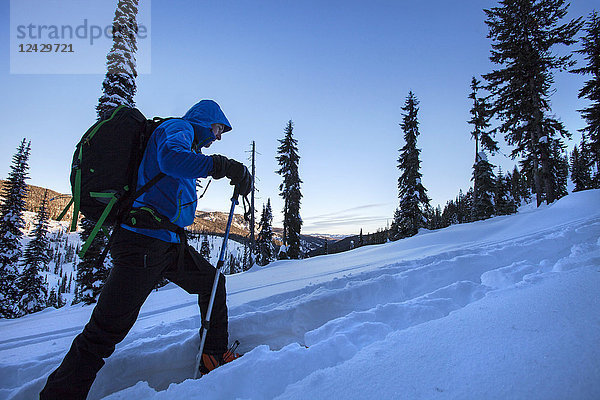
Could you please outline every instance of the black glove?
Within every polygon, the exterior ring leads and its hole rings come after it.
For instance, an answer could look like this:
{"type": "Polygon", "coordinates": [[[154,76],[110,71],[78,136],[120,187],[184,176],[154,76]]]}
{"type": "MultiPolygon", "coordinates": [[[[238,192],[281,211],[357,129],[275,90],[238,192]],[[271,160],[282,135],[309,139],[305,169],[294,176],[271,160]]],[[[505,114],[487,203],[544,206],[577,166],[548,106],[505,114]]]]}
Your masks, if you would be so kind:
{"type": "Polygon", "coordinates": [[[252,188],[252,181],[251,176],[247,168],[241,163],[235,160],[229,159],[221,155],[212,155],[213,163],[213,170],[210,175],[217,180],[226,177],[230,179],[231,185],[235,185],[239,194],[245,196],[249,194],[252,188]]]}

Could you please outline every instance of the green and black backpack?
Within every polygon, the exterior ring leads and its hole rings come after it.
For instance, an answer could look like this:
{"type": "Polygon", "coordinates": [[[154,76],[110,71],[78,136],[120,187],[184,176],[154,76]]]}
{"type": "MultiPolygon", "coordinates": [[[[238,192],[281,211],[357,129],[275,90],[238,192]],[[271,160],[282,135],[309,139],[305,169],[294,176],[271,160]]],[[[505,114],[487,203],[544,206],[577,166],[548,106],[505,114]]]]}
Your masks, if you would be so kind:
{"type": "Polygon", "coordinates": [[[138,109],[127,107],[122,105],[109,112],[87,130],[77,145],[73,158],[70,178],[73,198],[59,218],[63,217],[70,205],[74,204],[71,232],[76,230],[80,211],[87,219],[97,222],[80,253],[81,258],[101,228],[117,224],[131,208],[133,201],[162,178],[164,174],[160,173],[136,192],[138,170],[148,141],[155,128],[166,119],[161,118],[147,119],[138,109]]]}

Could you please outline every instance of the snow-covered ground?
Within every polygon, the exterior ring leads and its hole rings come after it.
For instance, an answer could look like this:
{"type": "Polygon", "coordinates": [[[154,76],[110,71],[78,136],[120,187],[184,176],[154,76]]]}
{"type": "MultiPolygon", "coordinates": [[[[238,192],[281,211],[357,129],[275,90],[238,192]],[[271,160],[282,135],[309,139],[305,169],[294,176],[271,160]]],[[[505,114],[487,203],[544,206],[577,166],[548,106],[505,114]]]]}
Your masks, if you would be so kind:
{"type": "MultiPolygon", "coordinates": [[[[143,307],[138,322],[101,371],[91,391],[89,399],[383,399],[600,399],[600,190],[575,193],[550,206],[523,210],[519,214],[422,233],[412,238],[378,246],[365,247],[345,253],[298,261],[280,261],[227,278],[231,339],[240,339],[243,357],[197,380],[192,379],[199,321],[195,299],[171,284],[151,295],[143,307]]],[[[81,331],[91,312],[91,307],[71,306],[0,323],[0,399],[34,399],[51,371],[58,365],[74,336],[81,331]]]]}

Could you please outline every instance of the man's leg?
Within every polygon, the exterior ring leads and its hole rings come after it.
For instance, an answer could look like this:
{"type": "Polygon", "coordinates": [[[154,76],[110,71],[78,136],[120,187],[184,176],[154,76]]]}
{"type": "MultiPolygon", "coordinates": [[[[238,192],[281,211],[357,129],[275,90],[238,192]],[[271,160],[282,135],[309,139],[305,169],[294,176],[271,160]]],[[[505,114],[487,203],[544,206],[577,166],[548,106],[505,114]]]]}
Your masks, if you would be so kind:
{"type": "Polygon", "coordinates": [[[49,377],[45,387],[40,394],[40,399],[85,399],[97,373],[104,364],[104,360],[114,352],[115,345],[124,339],[136,320],[141,306],[160,278],[163,270],[168,267],[168,263],[177,258],[173,245],[140,235],[121,229],[111,250],[114,265],[98,299],[90,320],[82,332],[74,340],[70,349],[60,366],[49,377]]]}
{"type": "MultiPolygon", "coordinates": [[[[215,277],[216,269],[190,246],[185,250],[184,265],[180,266],[171,266],[165,273],[166,278],[175,283],[191,294],[198,294],[198,302],[203,320],[207,314],[208,306],[213,284],[215,277]]],[[[204,353],[216,354],[221,355],[227,351],[228,339],[228,317],[226,301],[226,295],[225,278],[223,274],[220,274],[216,295],[211,315],[210,328],[208,331],[204,349],[204,353]]]]}

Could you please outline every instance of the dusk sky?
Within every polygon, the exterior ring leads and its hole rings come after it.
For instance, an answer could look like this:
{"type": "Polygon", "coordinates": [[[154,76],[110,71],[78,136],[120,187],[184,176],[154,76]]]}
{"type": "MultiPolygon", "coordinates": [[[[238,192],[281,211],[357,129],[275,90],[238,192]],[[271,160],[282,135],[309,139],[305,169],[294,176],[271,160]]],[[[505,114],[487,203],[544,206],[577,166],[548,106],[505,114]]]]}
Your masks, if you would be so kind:
{"type": "MultiPolygon", "coordinates": [[[[140,44],[136,105],[147,116],[181,116],[200,99],[213,99],[219,103],[234,128],[204,154],[218,153],[248,163],[251,141],[257,145],[257,212],[270,197],[277,227],[281,225],[282,200],[277,193],[281,178],[277,173],[276,150],[288,119],[294,122],[294,136],[299,141],[303,233],[357,234],[362,228],[365,233],[387,226],[397,205],[398,151],[404,144],[400,123],[402,106],[411,89],[420,101],[419,118],[422,180],[435,207],[455,197],[460,189],[469,189],[475,144],[470,140],[469,112],[472,102],[468,99],[470,80],[494,69],[489,60],[490,42],[483,9],[497,6],[496,0],[367,1],[140,1],[140,22],[148,29],[140,44]]],[[[28,38],[18,38],[17,25],[80,25],[85,21],[107,27],[112,21],[117,0],[88,2],[34,0],[5,0],[1,2],[0,79],[1,95],[0,178],[6,179],[12,156],[22,137],[31,140],[30,183],[69,194],[69,171],[74,147],[85,130],[94,122],[110,39],[98,39],[97,43],[65,39],[58,42],[75,44],[72,55],[18,54],[18,45],[27,43],[28,38]]],[[[574,136],[569,148],[579,141],[583,122],[578,111],[587,104],[576,96],[586,78],[564,72],[556,73],[552,110],[574,136]]],[[[224,181],[214,181],[197,209],[227,211],[232,188],[224,181]]],[[[567,19],[588,16],[598,2],[590,0],[573,0],[567,19]]],[[[509,171],[517,162],[500,153],[489,160],[509,171]]],[[[559,54],[580,48],[575,44],[571,49],[555,48],[559,54]]],[[[503,144],[504,155],[511,151],[503,144]]]]}

